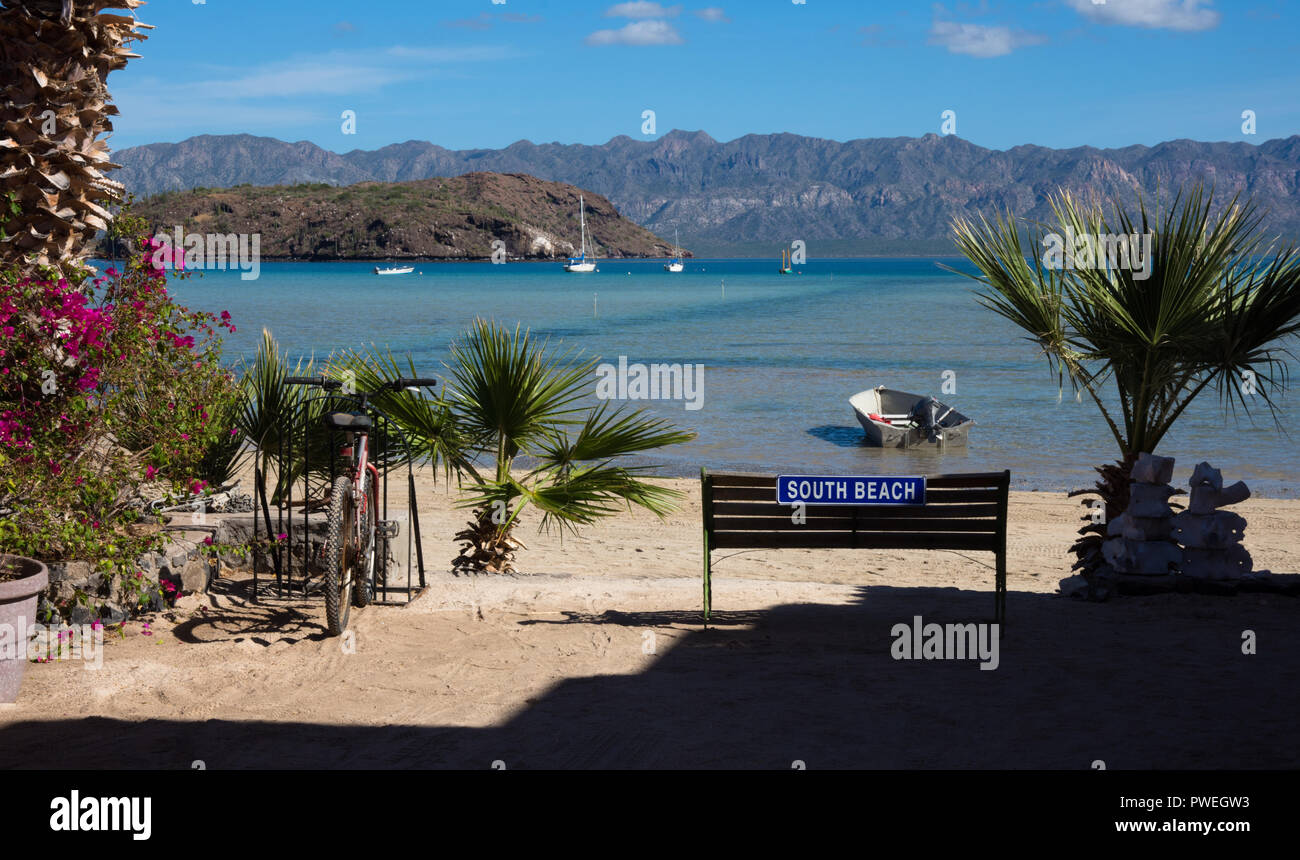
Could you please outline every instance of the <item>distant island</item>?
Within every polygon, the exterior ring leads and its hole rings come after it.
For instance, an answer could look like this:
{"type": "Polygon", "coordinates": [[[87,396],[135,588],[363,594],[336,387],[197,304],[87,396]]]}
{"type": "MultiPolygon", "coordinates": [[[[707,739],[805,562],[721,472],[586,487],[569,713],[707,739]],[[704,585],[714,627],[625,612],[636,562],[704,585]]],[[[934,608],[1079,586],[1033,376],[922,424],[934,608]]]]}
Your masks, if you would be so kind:
{"type": "Polygon", "coordinates": [[[223,189],[199,188],[178,192],[165,192],[135,203],[132,209],[155,229],[169,234],[178,226],[187,233],[260,234],[261,257],[273,260],[489,260],[496,249],[512,260],[558,260],[577,253],[579,238],[579,195],[584,199],[588,229],[600,258],[671,257],[674,246],[622,216],[606,197],[567,184],[542,180],[529,175],[476,172],[454,177],[402,182],[363,182],[342,187],[323,183],[255,187],[246,185],[223,189]]]}
{"type": "Polygon", "coordinates": [[[754,256],[774,259],[795,240],[805,240],[810,257],[881,255],[902,256],[953,253],[951,219],[1010,208],[1025,218],[1041,220],[1051,217],[1046,197],[1061,188],[1134,202],[1139,193],[1167,192],[1197,177],[1210,178],[1221,203],[1239,191],[1250,194],[1265,215],[1269,232],[1300,238],[1300,137],[1250,142],[1170,141],[1156,145],[1105,149],[1083,146],[1060,150],[1026,144],[1003,151],[984,148],[952,135],[836,141],[790,134],[751,134],[723,143],[702,132],[673,131],[652,141],[617,137],[602,145],[518,142],[502,149],[450,150],[422,140],[397,143],[377,149],[334,153],[304,140],[295,143],[244,134],[199,136],[177,143],[156,143],[113,152],[123,169],[113,175],[138,197],[199,186],[330,184],[407,181],[477,172],[518,173],[581,186],[612,202],[623,216],[670,240],[675,229],[697,256],[754,256]]]}

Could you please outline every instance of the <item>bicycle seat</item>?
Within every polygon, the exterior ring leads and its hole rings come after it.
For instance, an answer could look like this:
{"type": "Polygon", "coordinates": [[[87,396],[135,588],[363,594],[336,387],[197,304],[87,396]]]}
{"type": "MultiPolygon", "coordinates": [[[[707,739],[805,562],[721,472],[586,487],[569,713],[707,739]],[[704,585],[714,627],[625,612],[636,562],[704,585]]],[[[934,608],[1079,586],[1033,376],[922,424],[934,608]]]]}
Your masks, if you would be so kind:
{"type": "Polygon", "coordinates": [[[353,432],[371,430],[372,422],[369,416],[359,413],[336,412],[326,414],[324,420],[326,425],[335,430],[353,432]]]}

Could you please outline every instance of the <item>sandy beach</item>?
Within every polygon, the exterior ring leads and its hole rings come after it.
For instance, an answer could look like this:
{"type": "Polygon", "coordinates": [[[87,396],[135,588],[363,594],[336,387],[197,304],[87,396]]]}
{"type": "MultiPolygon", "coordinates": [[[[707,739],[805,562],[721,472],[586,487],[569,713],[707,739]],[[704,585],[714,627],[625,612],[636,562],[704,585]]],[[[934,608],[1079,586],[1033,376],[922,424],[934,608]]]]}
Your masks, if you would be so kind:
{"type": "MultiPolygon", "coordinates": [[[[420,507],[430,587],[410,604],[353,610],[349,643],[324,637],[320,598],[250,599],[250,580],[241,573],[222,578],[209,595],[184,597],[174,611],[108,637],[101,669],[70,661],[29,666],[17,705],[0,706],[0,768],[254,768],[655,768],[1042,768],[1286,768],[1300,767],[1293,716],[1300,703],[1300,603],[1274,595],[1126,597],[1095,605],[1058,596],[1080,507],[1062,493],[1011,494],[1008,624],[994,672],[973,661],[895,660],[890,629],[897,623],[988,620],[993,611],[991,556],[978,553],[887,551],[770,551],[715,555],[715,620],[706,628],[700,617],[701,528],[697,480],[672,481],[689,495],[680,512],[662,522],[640,510],[610,519],[574,538],[536,533],[536,517],[525,520],[519,576],[451,576],[452,535],[465,519],[443,487],[424,480],[420,507]],[[1257,637],[1258,654],[1241,652],[1246,629],[1257,637]]],[[[1300,573],[1300,501],[1253,499],[1235,508],[1250,521],[1245,540],[1258,568],[1300,573]]]]}

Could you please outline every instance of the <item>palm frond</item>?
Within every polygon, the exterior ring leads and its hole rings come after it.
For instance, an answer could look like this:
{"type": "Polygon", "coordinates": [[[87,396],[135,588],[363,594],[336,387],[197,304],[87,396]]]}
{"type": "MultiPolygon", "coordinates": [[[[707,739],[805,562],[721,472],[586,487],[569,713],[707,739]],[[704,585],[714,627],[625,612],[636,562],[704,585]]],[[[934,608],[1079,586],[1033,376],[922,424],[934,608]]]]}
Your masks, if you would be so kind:
{"type": "Polygon", "coordinates": [[[1093,398],[1123,453],[1152,452],[1197,395],[1207,389],[1218,392],[1225,405],[1251,406],[1241,386],[1248,370],[1259,382],[1256,401],[1277,418],[1276,398],[1287,386],[1288,341],[1300,332],[1300,263],[1293,248],[1280,248],[1260,236],[1261,214],[1235,196],[1220,207],[1200,184],[1178,192],[1167,206],[1152,212],[1140,195],[1134,213],[1114,201],[1111,210],[1063,191],[1049,199],[1055,222],[1030,230],[1030,249],[1021,242],[1021,228],[1010,213],[989,219],[957,219],[953,228],[957,245],[976,267],[978,275],[946,268],[980,283],[979,302],[1024,330],[1046,355],[1051,369],[1093,398]],[[1140,271],[1130,259],[1118,261],[1092,253],[1072,266],[1053,268],[1036,251],[1053,245],[1052,236],[1134,236],[1149,253],[1140,271]],[[1115,400],[1103,395],[1103,387],[1114,384],[1115,400]],[[1118,401],[1118,419],[1107,404],[1118,401]]]}

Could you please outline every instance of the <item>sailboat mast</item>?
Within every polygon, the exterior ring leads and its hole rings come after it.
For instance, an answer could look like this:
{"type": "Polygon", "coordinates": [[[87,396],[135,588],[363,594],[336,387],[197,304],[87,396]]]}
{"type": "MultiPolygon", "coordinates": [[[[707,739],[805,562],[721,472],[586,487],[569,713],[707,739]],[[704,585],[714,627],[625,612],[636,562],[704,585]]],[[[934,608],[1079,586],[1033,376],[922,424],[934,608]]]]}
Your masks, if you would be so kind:
{"type": "Polygon", "coordinates": [[[582,257],[585,259],[587,248],[587,234],[585,226],[585,204],[583,196],[580,193],[580,218],[581,240],[582,245],[581,250],[582,257]]]}

